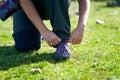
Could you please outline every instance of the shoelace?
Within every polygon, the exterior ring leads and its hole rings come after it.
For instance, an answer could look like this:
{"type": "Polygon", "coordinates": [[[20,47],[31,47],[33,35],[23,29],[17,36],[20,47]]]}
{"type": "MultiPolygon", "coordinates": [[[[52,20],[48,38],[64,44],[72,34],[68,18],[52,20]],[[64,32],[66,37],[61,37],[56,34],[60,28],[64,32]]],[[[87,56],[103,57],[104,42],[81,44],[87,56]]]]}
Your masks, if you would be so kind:
{"type": "Polygon", "coordinates": [[[57,52],[63,51],[61,52],[67,53],[68,52],[66,48],[68,47],[67,43],[61,42],[58,47],[58,51],[57,52]]]}

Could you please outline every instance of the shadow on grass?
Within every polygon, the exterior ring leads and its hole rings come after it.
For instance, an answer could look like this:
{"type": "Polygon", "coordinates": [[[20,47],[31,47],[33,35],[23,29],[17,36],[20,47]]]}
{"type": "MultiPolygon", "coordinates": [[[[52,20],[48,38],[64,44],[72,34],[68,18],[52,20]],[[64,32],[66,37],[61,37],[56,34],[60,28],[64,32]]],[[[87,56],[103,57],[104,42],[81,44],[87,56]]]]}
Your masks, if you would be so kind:
{"type": "Polygon", "coordinates": [[[35,52],[37,53],[33,52],[23,53],[16,51],[17,50],[13,47],[9,46],[0,46],[0,70],[8,70],[8,69],[22,65],[25,65],[23,64],[27,65],[28,63],[28,65],[33,63],[45,61],[49,62],[53,64],[60,63],[58,62],[62,62],[65,60],[59,60],[59,61],[54,58],[54,53],[39,53],[35,52]]]}

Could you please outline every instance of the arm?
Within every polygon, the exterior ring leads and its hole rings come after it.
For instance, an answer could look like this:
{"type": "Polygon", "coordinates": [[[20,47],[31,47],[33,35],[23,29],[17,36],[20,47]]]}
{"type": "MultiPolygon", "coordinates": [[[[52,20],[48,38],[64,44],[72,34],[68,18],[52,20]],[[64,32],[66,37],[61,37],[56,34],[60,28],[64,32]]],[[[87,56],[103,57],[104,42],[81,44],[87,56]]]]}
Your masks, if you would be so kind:
{"type": "Polygon", "coordinates": [[[44,38],[45,38],[46,42],[50,45],[55,45],[59,43],[61,39],[54,34],[54,33],[49,30],[48,29],[43,22],[39,15],[32,2],[30,1],[32,0],[20,0],[20,4],[23,9],[28,17],[35,26],[39,31],[44,38]]]}
{"type": "Polygon", "coordinates": [[[87,22],[88,17],[89,13],[90,5],[90,0],[78,0],[79,6],[79,17],[78,24],[76,28],[72,34],[70,38],[70,42],[73,44],[80,44],[82,40],[84,32],[84,28],[87,22]]]}

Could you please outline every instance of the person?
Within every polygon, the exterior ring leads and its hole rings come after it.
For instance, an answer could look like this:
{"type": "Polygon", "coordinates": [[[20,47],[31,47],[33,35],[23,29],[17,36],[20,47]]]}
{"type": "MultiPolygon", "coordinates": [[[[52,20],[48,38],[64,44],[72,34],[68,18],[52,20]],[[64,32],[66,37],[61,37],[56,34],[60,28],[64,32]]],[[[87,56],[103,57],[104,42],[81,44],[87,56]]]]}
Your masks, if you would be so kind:
{"type": "Polygon", "coordinates": [[[90,4],[90,0],[78,0],[79,6],[79,18],[78,23],[76,28],[71,35],[70,31],[71,27],[70,22],[68,11],[69,7],[71,1],[69,0],[20,0],[20,4],[22,8],[19,9],[13,16],[13,37],[15,41],[15,48],[20,51],[23,52],[27,52],[31,50],[37,50],[41,47],[40,43],[40,39],[41,35],[42,35],[47,43],[51,46],[56,47],[55,58],[58,59],[66,59],[70,57],[70,47],[69,43],[76,44],[80,44],[82,40],[84,32],[84,28],[87,22],[87,19],[89,14],[90,4]],[[47,20],[45,19],[50,19],[50,22],[52,27],[52,31],[47,28],[43,21],[43,20],[47,20]]]}

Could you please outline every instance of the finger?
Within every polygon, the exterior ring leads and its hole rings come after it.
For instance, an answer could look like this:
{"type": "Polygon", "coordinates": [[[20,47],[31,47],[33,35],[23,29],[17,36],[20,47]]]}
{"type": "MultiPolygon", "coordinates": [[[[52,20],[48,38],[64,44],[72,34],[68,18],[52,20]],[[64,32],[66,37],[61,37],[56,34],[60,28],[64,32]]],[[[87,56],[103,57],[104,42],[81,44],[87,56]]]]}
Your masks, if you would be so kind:
{"type": "Polygon", "coordinates": [[[53,43],[54,41],[54,45],[56,45],[60,42],[56,39],[58,38],[54,39],[53,43]]]}
{"type": "Polygon", "coordinates": [[[55,38],[56,39],[52,39],[49,43],[50,46],[54,46],[58,44],[59,43],[57,39],[55,38]]]}
{"type": "Polygon", "coordinates": [[[56,37],[55,41],[54,39],[55,45],[56,45],[60,43],[61,41],[62,40],[58,37],[56,37]]]}
{"type": "Polygon", "coordinates": [[[56,45],[60,43],[61,41],[61,39],[57,37],[54,39],[54,42],[56,45]]]}
{"type": "Polygon", "coordinates": [[[56,39],[58,42],[58,43],[62,41],[61,40],[58,36],[56,39]]]}
{"type": "Polygon", "coordinates": [[[71,36],[70,43],[75,44],[76,44],[77,41],[76,40],[73,36],[72,38],[71,36]]]}
{"type": "Polygon", "coordinates": [[[53,44],[54,42],[53,46],[57,46],[55,45],[59,44],[59,41],[56,39],[54,39],[53,44]]]}
{"type": "Polygon", "coordinates": [[[52,46],[52,43],[49,42],[48,45],[51,46],[52,46]]]}
{"type": "Polygon", "coordinates": [[[56,45],[58,42],[57,38],[55,36],[53,39],[52,37],[51,43],[53,43],[53,45],[56,45]]]}
{"type": "Polygon", "coordinates": [[[73,45],[74,38],[71,37],[70,39],[70,43],[72,43],[73,45]]]}
{"type": "Polygon", "coordinates": [[[50,40],[46,42],[49,44],[47,45],[52,46],[54,44],[53,41],[54,40],[50,40]]]}
{"type": "Polygon", "coordinates": [[[80,44],[81,42],[81,40],[75,39],[74,38],[73,44],[80,44]]]}

